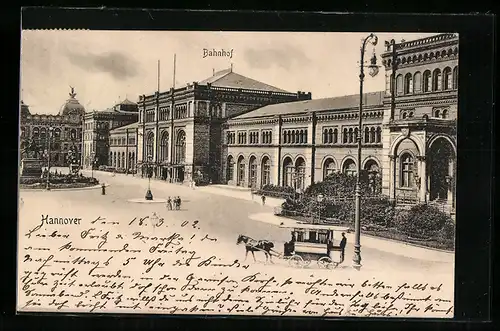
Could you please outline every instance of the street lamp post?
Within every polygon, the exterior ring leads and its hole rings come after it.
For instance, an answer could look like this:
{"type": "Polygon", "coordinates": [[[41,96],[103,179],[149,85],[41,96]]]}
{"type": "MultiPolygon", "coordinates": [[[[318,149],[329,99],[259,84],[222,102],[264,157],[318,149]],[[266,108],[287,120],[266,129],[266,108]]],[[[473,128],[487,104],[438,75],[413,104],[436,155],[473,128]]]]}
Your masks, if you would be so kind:
{"type": "Polygon", "coordinates": [[[148,189],[146,193],[145,198],[147,200],[153,200],[153,196],[150,188],[150,184],[152,175],[152,166],[151,164],[152,160],[152,156],[150,155],[148,155],[147,160],[147,167],[148,185],[148,189]]]}
{"type": "Polygon", "coordinates": [[[93,173],[95,161],[95,154],[93,151],[91,154],[91,176],[93,179],[93,173]]]}
{"type": "Polygon", "coordinates": [[[53,127],[49,127],[48,138],[47,158],[47,175],[46,186],[46,190],[50,190],[50,165],[51,147],[51,141],[53,129],[53,127]]]}
{"type": "MultiPolygon", "coordinates": [[[[361,166],[362,158],[361,160],[362,140],[362,123],[363,101],[363,84],[365,75],[364,72],[364,59],[366,46],[369,41],[374,46],[376,46],[378,41],[378,37],[372,33],[364,39],[361,48],[360,73],[359,77],[360,81],[360,92],[359,111],[358,118],[359,116],[357,142],[357,170],[356,177],[355,200],[355,239],[354,248],[353,267],[358,270],[361,268],[360,235],[360,225],[361,203],[361,166]]],[[[368,67],[370,76],[374,77],[378,74],[379,68],[376,63],[377,59],[375,53],[374,54],[370,61],[370,65],[368,67]]]]}

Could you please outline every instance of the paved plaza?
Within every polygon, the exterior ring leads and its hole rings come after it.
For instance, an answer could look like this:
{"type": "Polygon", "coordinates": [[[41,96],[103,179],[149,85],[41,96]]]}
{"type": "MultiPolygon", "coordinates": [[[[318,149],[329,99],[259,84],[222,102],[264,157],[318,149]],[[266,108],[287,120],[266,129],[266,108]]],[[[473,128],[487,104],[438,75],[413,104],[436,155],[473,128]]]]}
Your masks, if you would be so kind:
{"type": "MultiPolygon", "coordinates": [[[[227,247],[232,258],[243,260],[245,248],[236,245],[236,240],[239,234],[244,234],[256,239],[266,239],[274,242],[277,250],[282,251],[284,242],[290,240],[290,231],[279,227],[279,221],[291,222],[273,215],[273,208],[281,204],[278,199],[267,198],[266,207],[261,204],[259,195],[252,197],[249,191],[212,186],[191,188],[187,186],[151,180],[151,189],[155,199],[165,199],[169,197],[180,196],[182,200],[181,211],[167,211],[165,203],[141,204],[129,202],[133,199],[143,199],[148,186],[148,179],[135,176],[94,171],[94,176],[107,185],[106,195],[101,195],[101,189],[92,189],[72,191],[21,191],[20,196],[22,202],[21,223],[26,216],[39,218],[41,213],[55,212],[64,213],[87,213],[91,210],[95,213],[101,212],[123,218],[139,212],[149,215],[154,212],[168,220],[198,220],[210,234],[217,237],[227,247]]],[[[363,272],[370,272],[424,272],[445,277],[453,276],[454,264],[453,254],[417,247],[382,239],[361,235],[363,272]]],[[[344,268],[350,268],[353,251],[353,236],[349,233],[344,268]]],[[[258,260],[264,261],[264,255],[256,254],[258,260]]],[[[85,175],[90,175],[90,171],[84,171],[85,175]]]]}

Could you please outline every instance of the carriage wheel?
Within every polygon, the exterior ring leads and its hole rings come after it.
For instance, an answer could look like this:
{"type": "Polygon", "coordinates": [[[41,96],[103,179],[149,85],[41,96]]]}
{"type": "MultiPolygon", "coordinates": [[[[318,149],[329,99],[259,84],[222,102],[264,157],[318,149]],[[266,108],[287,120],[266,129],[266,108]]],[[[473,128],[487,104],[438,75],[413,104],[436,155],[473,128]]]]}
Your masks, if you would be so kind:
{"type": "Polygon", "coordinates": [[[293,255],[289,260],[289,264],[294,267],[302,267],[304,263],[304,261],[302,257],[298,255],[293,255]]]}
{"type": "Polygon", "coordinates": [[[331,258],[327,257],[321,257],[317,262],[319,267],[327,269],[331,269],[335,267],[335,266],[331,258]]]}

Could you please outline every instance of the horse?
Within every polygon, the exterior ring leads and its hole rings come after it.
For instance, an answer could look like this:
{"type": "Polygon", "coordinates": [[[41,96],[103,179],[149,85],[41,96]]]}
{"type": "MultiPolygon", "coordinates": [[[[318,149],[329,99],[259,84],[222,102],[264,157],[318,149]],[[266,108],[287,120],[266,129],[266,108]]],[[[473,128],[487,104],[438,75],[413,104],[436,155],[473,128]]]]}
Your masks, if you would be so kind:
{"type": "Polygon", "coordinates": [[[271,263],[275,263],[272,260],[271,249],[275,246],[271,241],[263,240],[255,240],[247,236],[243,235],[239,235],[237,241],[237,245],[244,243],[246,248],[245,261],[246,261],[249,252],[251,252],[256,263],[256,259],[254,253],[256,251],[261,251],[265,253],[266,259],[266,264],[269,260],[271,263]]]}

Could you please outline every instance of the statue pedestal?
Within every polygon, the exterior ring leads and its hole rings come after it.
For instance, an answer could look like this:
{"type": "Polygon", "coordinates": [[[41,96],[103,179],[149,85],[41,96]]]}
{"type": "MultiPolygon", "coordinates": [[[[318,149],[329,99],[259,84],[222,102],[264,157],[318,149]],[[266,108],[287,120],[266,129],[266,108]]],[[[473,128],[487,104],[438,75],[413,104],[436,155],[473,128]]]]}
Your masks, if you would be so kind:
{"type": "Polygon", "coordinates": [[[41,160],[33,158],[25,158],[21,160],[21,169],[20,176],[23,177],[36,177],[40,178],[42,174],[42,164],[41,160]]]}

